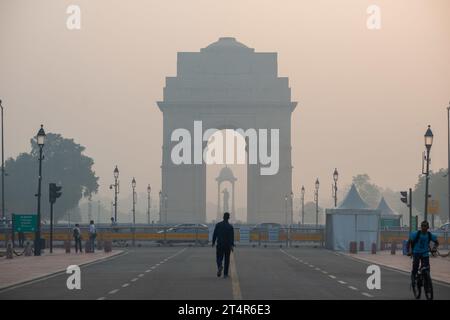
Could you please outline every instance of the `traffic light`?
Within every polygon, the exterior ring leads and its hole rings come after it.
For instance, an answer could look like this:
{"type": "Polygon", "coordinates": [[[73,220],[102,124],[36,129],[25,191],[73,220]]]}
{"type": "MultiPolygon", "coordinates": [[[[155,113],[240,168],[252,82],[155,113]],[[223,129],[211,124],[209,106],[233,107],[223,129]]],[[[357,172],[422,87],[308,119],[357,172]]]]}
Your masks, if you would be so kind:
{"type": "Polygon", "coordinates": [[[400,193],[402,197],[399,199],[408,206],[408,192],[406,191],[401,191],[400,193]]]}
{"type": "Polygon", "coordinates": [[[407,198],[408,194],[407,191],[401,191],[400,193],[402,197],[401,196],[401,200],[403,203],[407,203],[407,198]]]}
{"type": "Polygon", "coordinates": [[[54,183],[50,183],[49,186],[49,199],[50,203],[55,203],[57,198],[58,198],[61,196],[62,192],[61,193],[62,186],[58,186],[54,183]]]}

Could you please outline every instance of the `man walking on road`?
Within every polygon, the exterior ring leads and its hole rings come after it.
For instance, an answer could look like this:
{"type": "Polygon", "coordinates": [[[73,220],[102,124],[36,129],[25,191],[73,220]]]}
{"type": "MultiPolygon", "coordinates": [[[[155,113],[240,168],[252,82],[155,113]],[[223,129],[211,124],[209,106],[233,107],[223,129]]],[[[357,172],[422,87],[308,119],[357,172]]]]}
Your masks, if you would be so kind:
{"type": "Polygon", "coordinates": [[[228,221],[231,215],[227,212],[225,212],[223,217],[223,221],[216,224],[213,235],[212,244],[213,248],[217,239],[216,254],[216,259],[218,271],[217,270],[217,275],[219,278],[224,270],[224,278],[228,277],[229,264],[230,260],[230,254],[233,250],[234,244],[234,229],[232,225],[228,221]],[[222,262],[225,258],[224,267],[223,269],[222,262]]]}

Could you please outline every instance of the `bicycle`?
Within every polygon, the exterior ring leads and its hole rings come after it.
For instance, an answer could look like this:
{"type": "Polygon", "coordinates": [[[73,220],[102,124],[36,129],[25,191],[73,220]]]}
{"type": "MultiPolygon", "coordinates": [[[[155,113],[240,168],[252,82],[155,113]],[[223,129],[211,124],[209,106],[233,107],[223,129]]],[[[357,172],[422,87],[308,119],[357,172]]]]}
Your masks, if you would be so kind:
{"type": "Polygon", "coordinates": [[[422,286],[424,287],[424,291],[426,299],[429,300],[433,300],[433,291],[432,280],[430,274],[430,268],[421,266],[419,269],[417,274],[412,285],[413,292],[416,299],[420,299],[421,296],[422,286]]]}
{"type": "MultiPolygon", "coordinates": [[[[424,267],[421,261],[420,267],[411,285],[414,295],[415,299],[420,299],[423,286],[424,290],[425,296],[427,300],[433,300],[434,297],[433,292],[433,288],[432,281],[430,273],[430,266],[424,267]]],[[[437,250],[431,250],[432,255],[436,254],[437,250]]]]}

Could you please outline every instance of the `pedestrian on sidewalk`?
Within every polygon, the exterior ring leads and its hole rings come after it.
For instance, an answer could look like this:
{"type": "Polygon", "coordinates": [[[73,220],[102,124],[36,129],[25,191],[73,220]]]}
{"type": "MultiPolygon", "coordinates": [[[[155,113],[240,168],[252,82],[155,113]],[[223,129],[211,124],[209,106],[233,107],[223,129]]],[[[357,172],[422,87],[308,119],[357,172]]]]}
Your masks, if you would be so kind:
{"type": "Polygon", "coordinates": [[[95,240],[97,235],[96,230],[95,223],[94,225],[94,220],[92,220],[90,221],[89,230],[89,234],[90,246],[91,252],[94,252],[95,250],[95,240]]]}
{"type": "Polygon", "coordinates": [[[75,226],[73,229],[73,236],[75,243],[75,248],[77,254],[79,249],[80,253],[82,253],[81,233],[81,231],[79,227],[79,224],[75,224],[75,226]]]}
{"type": "Polygon", "coordinates": [[[223,221],[216,224],[213,235],[212,244],[213,248],[217,239],[216,254],[216,261],[218,270],[217,273],[217,277],[220,277],[223,270],[224,274],[224,278],[227,278],[228,276],[230,257],[231,251],[233,251],[234,243],[234,230],[233,226],[229,222],[230,214],[226,211],[223,216],[223,221]],[[225,260],[223,268],[222,264],[223,260],[225,260]]]}

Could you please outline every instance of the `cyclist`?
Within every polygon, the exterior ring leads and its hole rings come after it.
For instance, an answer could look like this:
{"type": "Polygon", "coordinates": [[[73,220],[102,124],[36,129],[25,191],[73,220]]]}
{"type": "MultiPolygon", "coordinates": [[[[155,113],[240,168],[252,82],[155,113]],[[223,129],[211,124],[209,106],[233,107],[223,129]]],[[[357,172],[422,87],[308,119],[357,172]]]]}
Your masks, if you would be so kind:
{"type": "Polygon", "coordinates": [[[421,263],[422,267],[430,269],[429,256],[430,246],[430,242],[434,242],[434,246],[431,250],[431,252],[435,253],[439,244],[437,236],[428,231],[429,227],[429,224],[426,220],[421,223],[421,230],[417,231],[411,233],[408,243],[408,256],[413,256],[413,263],[411,277],[413,287],[415,284],[415,278],[418,272],[419,267],[419,263],[421,263]]]}

